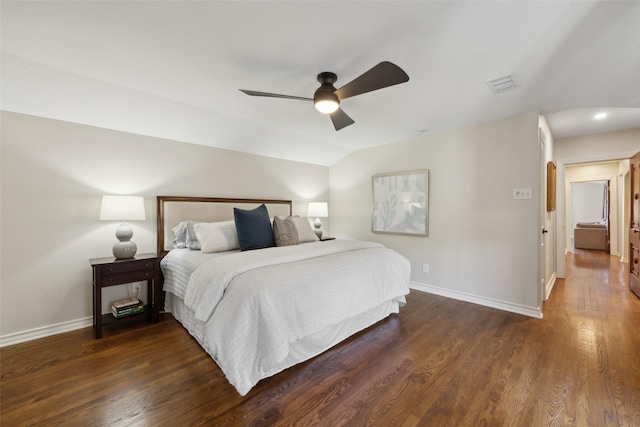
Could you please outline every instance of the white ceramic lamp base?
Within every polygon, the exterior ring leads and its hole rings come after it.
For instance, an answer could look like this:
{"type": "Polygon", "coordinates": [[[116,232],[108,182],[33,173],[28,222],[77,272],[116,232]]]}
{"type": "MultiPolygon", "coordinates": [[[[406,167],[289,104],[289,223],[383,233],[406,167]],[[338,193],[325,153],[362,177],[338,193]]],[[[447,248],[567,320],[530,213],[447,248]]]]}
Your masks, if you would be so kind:
{"type": "Polygon", "coordinates": [[[137,251],[137,246],[134,242],[130,240],[134,233],[128,223],[122,223],[118,228],[116,232],[116,236],[119,241],[113,247],[113,255],[118,259],[124,259],[133,258],[137,251]]]}
{"type": "Polygon", "coordinates": [[[314,231],[318,238],[319,239],[323,238],[322,237],[323,231],[321,228],[322,224],[319,218],[317,216],[314,222],[314,227],[315,227],[314,231]]]}

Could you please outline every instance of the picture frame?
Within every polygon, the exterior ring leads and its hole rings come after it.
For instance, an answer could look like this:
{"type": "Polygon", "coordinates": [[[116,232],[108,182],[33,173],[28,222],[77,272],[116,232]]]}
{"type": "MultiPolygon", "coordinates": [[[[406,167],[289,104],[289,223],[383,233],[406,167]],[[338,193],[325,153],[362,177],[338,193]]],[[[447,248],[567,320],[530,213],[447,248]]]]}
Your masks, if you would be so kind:
{"type": "Polygon", "coordinates": [[[377,174],[372,177],[372,233],[428,237],[428,204],[429,170],[415,170],[404,172],[377,174]]]}
{"type": "Polygon", "coordinates": [[[547,164],[547,185],[546,210],[549,212],[556,210],[556,168],[555,164],[550,160],[547,164]]]}

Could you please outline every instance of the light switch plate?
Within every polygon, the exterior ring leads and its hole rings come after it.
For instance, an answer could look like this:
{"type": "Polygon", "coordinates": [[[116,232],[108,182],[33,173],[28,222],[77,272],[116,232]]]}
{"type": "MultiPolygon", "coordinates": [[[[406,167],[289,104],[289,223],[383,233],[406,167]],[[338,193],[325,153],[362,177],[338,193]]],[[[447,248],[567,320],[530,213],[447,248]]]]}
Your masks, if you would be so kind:
{"type": "Polygon", "coordinates": [[[513,199],[521,200],[524,199],[532,199],[532,188],[519,188],[513,190],[513,199]]]}

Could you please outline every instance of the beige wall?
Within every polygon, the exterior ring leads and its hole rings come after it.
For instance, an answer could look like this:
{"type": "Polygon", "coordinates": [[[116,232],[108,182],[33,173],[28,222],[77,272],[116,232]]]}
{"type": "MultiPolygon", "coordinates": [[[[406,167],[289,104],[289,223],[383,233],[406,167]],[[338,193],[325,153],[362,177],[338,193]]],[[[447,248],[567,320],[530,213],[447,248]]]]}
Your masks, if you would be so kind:
{"type": "Polygon", "coordinates": [[[554,156],[566,164],[571,164],[620,159],[625,159],[640,151],[640,128],[636,128],[622,131],[586,135],[570,138],[556,139],[554,156]]]}
{"type": "Polygon", "coordinates": [[[499,121],[433,135],[428,135],[403,142],[362,150],[352,154],[330,168],[330,211],[332,232],[335,236],[378,241],[398,251],[410,260],[412,269],[411,279],[415,288],[530,315],[539,315],[541,302],[539,266],[540,166],[538,134],[539,117],[536,112],[499,121]],[[429,237],[417,237],[375,234],[370,231],[372,202],[371,176],[378,173],[405,171],[417,169],[429,169],[429,237]],[[533,200],[513,200],[513,188],[533,188],[533,200]],[[423,273],[422,266],[429,263],[429,273],[423,273]]]}
{"type": "MultiPolygon", "coordinates": [[[[52,333],[88,324],[92,311],[91,269],[87,259],[111,255],[117,224],[98,220],[102,194],[135,194],[145,196],[147,221],[131,222],[139,252],[155,252],[155,195],[176,195],[292,199],[294,214],[306,215],[307,201],[328,201],[329,168],[183,143],[7,112],[2,112],[1,183],[1,216],[0,337],[32,331],[34,335],[52,333]]],[[[126,288],[113,287],[114,294],[104,297],[111,300],[126,296],[126,288]]]]}

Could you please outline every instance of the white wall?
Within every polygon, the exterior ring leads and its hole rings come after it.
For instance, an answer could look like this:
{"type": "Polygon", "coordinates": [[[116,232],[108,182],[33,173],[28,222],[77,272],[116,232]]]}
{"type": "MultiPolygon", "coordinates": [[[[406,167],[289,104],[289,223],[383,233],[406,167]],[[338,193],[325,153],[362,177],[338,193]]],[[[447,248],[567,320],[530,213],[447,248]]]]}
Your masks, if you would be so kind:
{"type": "Polygon", "coordinates": [[[572,182],[570,186],[571,202],[571,231],[573,232],[578,222],[598,222],[604,220],[605,196],[605,192],[608,190],[606,181],[587,181],[585,182],[572,182]]]}
{"type": "Polygon", "coordinates": [[[521,116],[359,151],[332,165],[330,173],[330,211],[332,234],[336,236],[378,241],[398,251],[410,260],[412,269],[411,279],[414,287],[448,296],[535,316],[540,315],[539,256],[540,166],[538,135],[538,114],[533,113],[521,116]],[[372,202],[371,176],[378,173],[406,171],[418,169],[429,169],[429,238],[375,234],[370,231],[372,202]],[[534,196],[532,200],[513,200],[513,188],[532,188],[534,196]],[[429,274],[422,273],[423,262],[429,264],[429,274]]]}
{"type": "MultiPolygon", "coordinates": [[[[307,201],[328,201],[329,168],[183,143],[7,112],[1,112],[1,212],[0,337],[12,339],[13,334],[46,334],[90,324],[92,292],[90,258],[110,256],[117,224],[98,220],[102,194],[135,194],[145,196],[147,221],[131,222],[139,252],[155,252],[155,195],[172,195],[292,199],[294,214],[306,216],[307,201]]],[[[125,288],[113,287],[112,300],[126,295],[125,288]]],[[[325,231],[330,233],[325,219],[325,231]]]]}
{"type": "MultiPolygon", "coordinates": [[[[556,237],[557,277],[563,278],[565,274],[564,258],[570,242],[567,236],[569,233],[565,219],[566,215],[566,186],[565,170],[566,166],[574,164],[614,160],[628,159],[640,150],[640,128],[597,134],[592,134],[570,138],[558,139],[554,141],[554,156],[557,167],[557,208],[556,212],[559,227],[556,237]]],[[[617,183],[624,187],[625,177],[618,172],[617,183]]],[[[621,239],[621,248],[625,246],[621,239]]],[[[624,188],[618,191],[624,193],[624,188]]]]}

